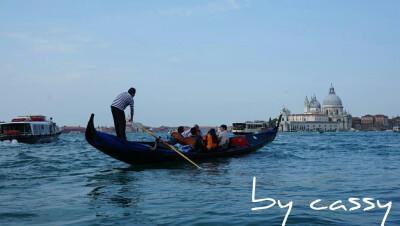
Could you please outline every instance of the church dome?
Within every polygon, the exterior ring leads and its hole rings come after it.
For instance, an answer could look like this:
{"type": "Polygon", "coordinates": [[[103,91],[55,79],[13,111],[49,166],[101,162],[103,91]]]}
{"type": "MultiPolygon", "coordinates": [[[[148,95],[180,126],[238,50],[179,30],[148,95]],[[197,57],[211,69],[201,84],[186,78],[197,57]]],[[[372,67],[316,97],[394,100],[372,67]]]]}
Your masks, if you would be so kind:
{"type": "Polygon", "coordinates": [[[321,106],[318,100],[314,99],[312,100],[311,100],[310,104],[310,108],[321,108],[321,106]]]}
{"type": "Polygon", "coordinates": [[[324,107],[326,105],[331,105],[342,106],[342,104],[341,100],[335,93],[333,86],[331,86],[328,96],[327,95],[325,99],[324,99],[323,103],[324,107]]]}

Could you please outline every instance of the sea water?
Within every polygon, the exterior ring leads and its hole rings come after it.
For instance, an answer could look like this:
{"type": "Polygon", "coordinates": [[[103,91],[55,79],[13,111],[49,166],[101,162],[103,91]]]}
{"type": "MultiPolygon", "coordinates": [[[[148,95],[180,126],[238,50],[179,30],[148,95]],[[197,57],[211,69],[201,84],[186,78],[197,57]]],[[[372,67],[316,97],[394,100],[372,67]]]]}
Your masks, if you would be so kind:
{"type": "MultiPolygon", "coordinates": [[[[0,143],[0,225],[133,225],[138,224],[161,225],[348,225],[381,225],[386,215],[385,225],[400,225],[400,134],[391,132],[336,132],[319,134],[303,132],[304,133],[279,133],[274,141],[253,153],[238,157],[210,159],[197,163],[205,170],[199,170],[189,163],[183,162],[158,165],[132,166],[116,160],[95,149],[86,142],[83,134],[62,134],[57,142],[32,145],[6,141],[0,143]],[[391,208],[378,206],[377,201],[383,206],[391,202],[391,208]]],[[[152,141],[151,137],[146,134],[128,134],[128,140],[152,141]]]]}

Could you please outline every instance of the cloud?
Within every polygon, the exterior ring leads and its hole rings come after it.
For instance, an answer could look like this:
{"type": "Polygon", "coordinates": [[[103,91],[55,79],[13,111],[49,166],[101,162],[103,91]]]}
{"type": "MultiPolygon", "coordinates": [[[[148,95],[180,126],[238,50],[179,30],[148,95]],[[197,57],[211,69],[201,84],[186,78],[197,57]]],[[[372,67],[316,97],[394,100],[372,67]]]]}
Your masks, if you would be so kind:
{"type": "Polygon", "coordinates": [[[171,57],[167,59],[167,62],[172,63],[181,63],[182,62],[182,58],[176,57],[171,57]]]}
{"type": "Polygon", "coordinates": [[[176,8],[164,9],[158,10],[158,12],[160,15],[167,16],[175,16],[188,17],[194,15],[195,13],[201,11],[198,9],[190,9],[178,7],[176,8]]]}
{"type": "Polygon", "coordinates": [[[59,27],[54,27],[56,28],[51,28],[48,32],[48,33],[53,34],[64,34],[69,32],[69,30],[65,28],[59,27]]]}
{"type": "Polygon", "coordinates": [[[240,9],[242,7],[234,0],[227,0],[220,2],[216,2],[208,3],[207,7],[209,12],[217,13],[218,12],[223,12],[227,11],[240,9]]]}
{"type": "Polygon", "coordinates": [[[1,36],[16,40],[18,40],[29,44],[32,50],[42,52],[48,52],[67,53],[69,54],[74,53],[87,46],[92,46],[104,48],[111,45],[98,42],[97,44],[90,35],[86,34],[76,33],[72,33],[65,29],[59,29],[52,29],[43,37],[35,36],[30,33],[16,32],[4,32],[0,33],[1,36]]]}
{"type": "Polygon", "coordinates": [[[86,35],[79,34],[75,34],[75,35],[69,37],[68,40],[75,42],[82,43],[92,43],[93,41],[93,40],[90,36],[86,35]]]}
{"type": "Polygon", "coordinates": [[[77,48],[77,44],[72,42],[68,42],[67,40],[63,39],[47,39],[35,37],[32,35],[28,33],[19,33],[7,32],[3,32],[2,35],[3,36],[13,39],[25,42],[25,43],[30,44],[32,49],[36,51],[60,52],[63,53],[71,53],[75,52],[77,48]]]}
{"type": "Polygon", "coordinates": [[[41,44],[47,44],[48,42],[49,41],[44,39],[38,38],[36,38],[32,37],[32,35],[28,33],[16,32],[1,32],[2,36],[7,37],[13,39],[30,42],[30,43],[41,44]]]}
{"type": "Polygon", "coordinates": [[[51,42],[48,43],[44,43],[40,44],[36,43],[37,44],[33,46],[33,48],[35,51],[44,52],[51,52],[66,53],[71,54],[76,52],[78,48],[79,47],[75,44],[61,43],[51,42]]]}
{"type": "Polygon", "coordinates": [[[78,73],[68,73],[64,75],[63,78],[65,82],[73,82],[80,79],[82,76],[82,74],[78,73]]]}
{"type": "Polygon", "coordinates": [[[161,9],[157,11],[159,15],[168,16],[175,16],[188,17],[198,15],[213,14],[222,13],[230,11],[237,10],[243,7],[244,6],[248,6],[249,4],[249,0],[218,0],[220,1],[216,1],[210,2],[204,5],[191,7],[191,8],[178,7],[166,9],[161,9]]]}
{"type": "Polygon", "coordinates": [[[112,45],[112,43],[108,42],[101,42],[103,43],[98,43],[96,46],[100,48],[110,48],[112,45]]]}
{"type": "Polygon", "coordinates": [[[30,36],[26,33],[10,32],[2,32],[1,34],[2,36],[14,39],[23,40],[29,40],[28,36],[30,36]]]}

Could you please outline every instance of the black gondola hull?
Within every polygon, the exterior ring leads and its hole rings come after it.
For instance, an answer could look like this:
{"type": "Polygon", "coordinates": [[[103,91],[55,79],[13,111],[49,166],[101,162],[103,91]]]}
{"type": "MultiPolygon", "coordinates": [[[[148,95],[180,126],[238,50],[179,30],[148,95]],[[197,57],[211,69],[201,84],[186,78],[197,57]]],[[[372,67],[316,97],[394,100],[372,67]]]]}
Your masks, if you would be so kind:
{"type": "MultiPolygon", "coordinates": [[[[113,135],[99,132],[95,130],[93,121],[94,115],[92,114],[87,127],[85,136],[89,144],[106,154],[118,160],[132,165],[153,164],[164,163],[176,161],[186,161],[185,159],[167,146],[160,143],[153,151],[154,142],[132,142],[121,139],[113,135]]],[[[277,127],[274,129],[259,133],[243,136],[243,138],[247,141],[248,145],[244,146],[240,146],[231,144],[227,149],[217,149],[216,151],[208,152],[181,152],[186,156],[192,160],[198,160],[211,158],[236,156],[252,152],[262,147],[266,144],[272,142],[275,138],[278,132],[277,127]]]]}

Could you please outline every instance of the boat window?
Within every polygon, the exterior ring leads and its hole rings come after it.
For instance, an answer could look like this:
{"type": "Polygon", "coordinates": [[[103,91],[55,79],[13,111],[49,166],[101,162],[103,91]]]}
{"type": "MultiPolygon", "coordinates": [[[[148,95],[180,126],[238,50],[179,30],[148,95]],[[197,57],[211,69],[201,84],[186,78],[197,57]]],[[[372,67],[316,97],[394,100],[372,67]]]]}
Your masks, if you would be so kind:
{"type": "Polygon", "coordinates": [[[37,134],[38,132],[38,125],[37,124],[33,124],[34,134],[37,134]]]}
{"type": "Polygon", "coordinates": [[[25,124],[25,132],[31,134],[31,128],[30,124],[25,124]]]}
{"type": "Polygon", "coordinates": [[[2,125],[0,129],[1,133],[5,133],[3,132],[8,131],[14,130],[21,134],[30,133],[31,130],[30,129],[29,124],[19,123],[17,124],[6,124],[2,125]]]}
{"type": "Polygon", "coordinates": [[[233,123],[233,129],[236,130],[241,130],[245,128],[245,124],[243,123],[233,123]]]}

